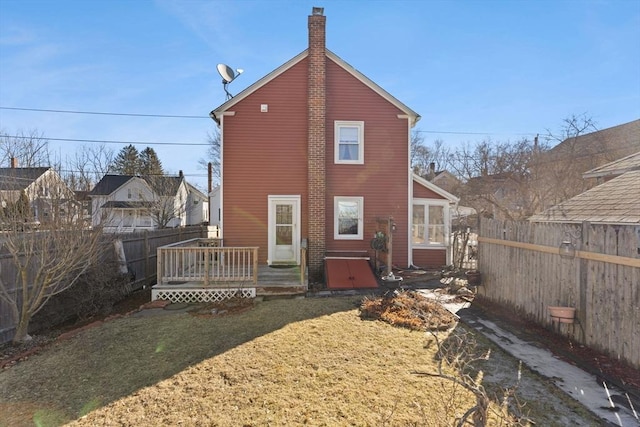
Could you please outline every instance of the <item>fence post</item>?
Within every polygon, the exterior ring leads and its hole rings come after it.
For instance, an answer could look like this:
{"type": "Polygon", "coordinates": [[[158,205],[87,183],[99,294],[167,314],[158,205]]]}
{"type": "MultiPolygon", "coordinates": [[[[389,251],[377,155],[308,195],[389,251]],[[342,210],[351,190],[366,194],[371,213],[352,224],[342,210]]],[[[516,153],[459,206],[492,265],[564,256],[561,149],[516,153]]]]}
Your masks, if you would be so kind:
{"type": "Polygon", "coordinates": [[[258,281],[258,248],[254,248],[253,251],[253,280],[254,286],[257,285],[258,281]]]}
{"type": "MultiPolygon", "coordinates": [[[[580,258],[578,262],[578,274],[577,274],[579,282],[579,303],[577,316],[579,323],[582,327],[580,329],[582,333],[580,341],[583,343],[586,342],[586,333],[585,329],[587,316],[586,309],[587,311],[587,293],[588,271],[588,259],[580,258]]],[[[578,249],[581,251],[588,251],[590,223],[585,221],[582,224],[580,245],[578,249]]]]}
{"type": "Polygon", "coordinates": [[[150,276],[150,250],[149,245],[148,230],[144,230],[144,245],[143,249],[144,265],[144,271],[145,283],[148,283],[150,276]]]}

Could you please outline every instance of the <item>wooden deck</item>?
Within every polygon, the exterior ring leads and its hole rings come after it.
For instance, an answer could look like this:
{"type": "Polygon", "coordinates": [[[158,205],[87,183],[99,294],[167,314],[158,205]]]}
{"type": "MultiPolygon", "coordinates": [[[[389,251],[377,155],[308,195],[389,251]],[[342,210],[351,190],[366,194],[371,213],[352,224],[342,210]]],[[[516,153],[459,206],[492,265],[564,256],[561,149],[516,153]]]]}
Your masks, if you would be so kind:
{"type": "MultiPolygon", "coordinates": [[[[244,248],[222,247],[222,239],[193,239],[158,248],[158,273],[157,284],[152,287],[152,300],[163,299],[175,302],[210,302],[235,297],[302,295],[308,290],[308,281],[306,269],[299,266],[289,267],[272,267],[257,264],[257,248],[244,248]]],[[[306,261],[306,254],[303,250],[301,259],[306,261]]]]}
{"type": "Polygon", "coordinates": [[[308,289],[306,275],[304,282],[301,282],[301,273],[299,267],[287,268],[275,268],[260,264],[258,268],[258,277],[257,284],[242,282],[217,282],[204,285],[202,281],[173,282],[156,284],[152,289],[152,300],[159,299],[167,299],[173,302],[202,302],[217,301],[232,297],[260,297],[305,295],[308,289]]]}

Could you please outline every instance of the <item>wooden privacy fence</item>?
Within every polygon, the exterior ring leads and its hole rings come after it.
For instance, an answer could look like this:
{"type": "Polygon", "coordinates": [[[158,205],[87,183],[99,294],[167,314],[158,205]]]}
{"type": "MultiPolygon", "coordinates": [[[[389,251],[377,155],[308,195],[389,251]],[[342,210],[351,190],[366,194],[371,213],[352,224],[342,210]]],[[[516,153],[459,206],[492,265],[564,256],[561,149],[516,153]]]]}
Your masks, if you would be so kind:
{"type": "MultiPolygon", "coordinates": [[[[145,231],[139,233],[113,234],[106,234],[105,238],[113,238],[121,241],[124,254],[124,261],[127,265],[129,271],[135,278],[132,289],[138,289],[146,284],[155,283],[156,271],[157,248],[165,245],[183,240],[202,237],[207,237],[207,228],[199,226],[191,227],[145,231]]],[[[0,299],[0,345],[9,341],[13,338],[16,323],[8,303],[0,299]]],[[[16,268],[10,255],[4,251],[0,251],[0,278],[10,294],[16,291],[16,268]]]]}
{"type": "Polygon", "coordinates": [[[553,327],[560,333],[590,347],[605,351],[615,357],[623,359],[636,368],[640,367],[640,226],[625,226],[581,224],[556,224],[521,222],[510,222],[482,219],[480,226],[478,256],[478,267],[482,274],[482,286],[479,292],[485,297],[515,308],[537,323],[553,327]],[[576,308],[575,323],[554,323],[549,315],[548,306],[567,306],[576,308]],[[576,246],[575,258],[560,258],[559,247],[565,240],[576,246]]]}
{"type": "Polygon", "coordinates": [[[207,237],[207,228],[200,226],[190,227],[144,231],[140,233],[129,233],[118,235],[122,242],[127,265],[129,269],[135,276],[134,289],[139,288],[146,284],[150,284],[155,283],[157,262],[157,249],[162,246],[190,239],[207,237]]]}

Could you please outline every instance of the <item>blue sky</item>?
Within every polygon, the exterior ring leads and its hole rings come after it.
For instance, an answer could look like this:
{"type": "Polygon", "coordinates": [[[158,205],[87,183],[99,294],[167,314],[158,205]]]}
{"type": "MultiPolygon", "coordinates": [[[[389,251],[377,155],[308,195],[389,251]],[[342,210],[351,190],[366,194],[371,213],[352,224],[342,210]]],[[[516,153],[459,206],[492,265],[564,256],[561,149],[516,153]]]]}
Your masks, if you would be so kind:
{"type": "MultiPolygon", "coordinates": [[[[564,117],[587,114],[601,129],[640,118],[640,0],[527,1],[487,0],[449,1],[342,1],[102,0],[0,0],[0,107],[202,117],[198,118],[143,117],[54,113],[0,109],[0,129],[9,134],[35,128],[49,138],[143,142],[137,148],[153,147],[168,172],[183,170],[189,181],[205,188],[206,172],[198,167],[198,160],[206,155],[207,134],[215,128],[207,113],[226,99],[215,65],[221,63],[246,70],[228,88],[236,94],[307,47],[307,18],[313,6],[324,7],[327,18],[327,47],[422,116],[417,126],[428,143],[438,138],[451,148],[490,137],[493,141],[516,140],[526,135],[560,130],[564,117]]],[[[59,158],[74,153],[82,142],[51,142],[51,147],[59,158]]],[[[106,144],[117,151],[126,144],[106,144]]]]}

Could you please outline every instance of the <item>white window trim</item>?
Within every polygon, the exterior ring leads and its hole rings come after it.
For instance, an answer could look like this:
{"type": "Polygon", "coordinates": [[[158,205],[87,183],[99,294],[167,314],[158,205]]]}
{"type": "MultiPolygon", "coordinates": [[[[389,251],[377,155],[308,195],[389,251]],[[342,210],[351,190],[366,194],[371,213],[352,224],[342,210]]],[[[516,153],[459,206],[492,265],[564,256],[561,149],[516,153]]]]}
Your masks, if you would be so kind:
{"type": "Polygon", "coordinates": [[[450,225],[450,215],[449,202],[445,200],[439,200],[419,198],[414,198],[411,207],[411,221],[409,230],[410,234],[410,241],[413,249],[439,249],[448,247],[450,225]],[[444,228],[444,243],[428,243],[428,206],[443,206],[444,228]],[[413,243],[412,235],[413,221],[413,205],[423,205],[425,208],[425,235],[427,242],[422,244],[413,243]]]}
{"type": "Polygon", "coordinates": [[[364,121],[334,121],[334,164],[364,164],[364,121]],[[339,129],[342,127],[358,127],[358,160],[340,160],[340,156],[339,129]]]}
{"type": "Polygon", "coordinates": [[[334,196],[334,240],[363,240],[363,234],[364,223],[363,219],[364,213],[364,197],[344,196],[334,196]],[[338,206],[341,201],[354,202],[358,203],[358,235],[339,235],[339,217],[338,206]]]}

